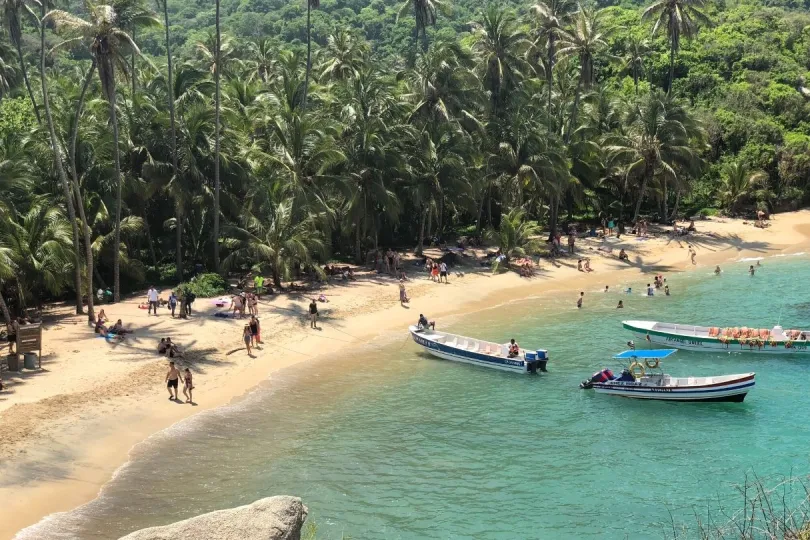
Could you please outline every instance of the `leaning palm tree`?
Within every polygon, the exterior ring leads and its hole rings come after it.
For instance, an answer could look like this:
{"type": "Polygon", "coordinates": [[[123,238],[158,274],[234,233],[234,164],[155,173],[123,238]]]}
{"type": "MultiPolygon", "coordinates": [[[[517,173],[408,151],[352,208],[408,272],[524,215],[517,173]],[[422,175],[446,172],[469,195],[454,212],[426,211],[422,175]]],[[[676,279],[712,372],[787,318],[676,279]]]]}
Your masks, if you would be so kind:
{"type": "Polygon", "coordinates": [[[635,208],[633,221],[637,221],[648,185],[657,173],[677,177],[680,171],[695,171],[701,161],[698,155],[699,148],[691,143],[702,134],[701,128],[682,105],[659,91],[655,91],[645,96],[630,108],[624,122],[625,134],[608,136],[605,140],[607,150],[613,162],[626,165],[625,172],[626,183],[631,177],[640,178],[639,196],[635,208]]]}
{"type": "Polygon", "coordinates": [[[654,36],[661,26],[666,26],[667,35],[670,45],[670,61],[667,93],[671,93],[674,77],[674,65],[675,57],[680,48],[681,36],[690,39],[696,34],[700,23],[708,25],[712,23],[703,11],[705,0],[654,0],[653,4],[647,7],[642,14],[642,18],[647,20],[655,18],[655,22],[652,32],[654,36]]]}
{"type": "Polygon", "coordinates": [[[435,25],[438,12],[449,13],[449,7],[445,0],[405,0],[399,10],[397,17],[397,21],[412,9],[415,19],[414,44],[417,49],[419,45],[419,37],[421,32],[422,38],[422,51],[428,50],[428,39],[426,33],[427,27],[435,25]]]}
{"type": "Polygon", "coordinates": [[[751,171],[742,161],[737,161],[726,164],[722,169],[721,182],[718,188],[717,195],[722,205],[732,213],[736,212],[743,201],[751,196],[757,188],[766,184],[769,176],[763,170],[751,171]]]}
{"type": "Polygon", "coordinates": [[[312,65],[311,58],[311,13],[312,9],[318,9],[320,6],[320,0],[306,0],[307,6],[307,61],[302,103],[302,107],[306,109],[310,74],[312,65]]]}
{"type": "Polygon", "coordinates": [[[54,22],[57,32],[71,36],[75,42],[89,42],[91,54],[97,66],[102,95],[107,101],[109,108],[109,117],[113,135],[116,190],[116,205],[114,263],[114,301],[120,301],[120,266],[119,262],[120,244],[120,230],[122,199],[122,189],[119,138],[119,128],[116,104],[117,93],[116,86],[116,68],[126,74],[128,70],[128,55],[132,52],[140,54],[138,47],[129,34],[123,29],[159,24],[153,13],[145,8],[139,0],[113,0],[113,4],[97,4],[89,0],[85,3],[90,20],[84,20],[65,11],[55,10],[49,12],[46,18],[54,22]]]}
{"type": "Polygon", "coordinates": [[[550,115],[553,84],[553,70],[556,59],[557,42],[563,30],[567,25],[576,8],[576,3],[572,0],[547,0],[538,2],[530,8],[535,20],[537,35],[536,45],[542,41],[545,49],[545,70],[547,86],[547,102],[548,130],[552,131],[553,114],[550,115]]]}
{"type": "Polygon", "coordinates": [[[16,49],[21,73],[38,123],[41,123],[40,115],[29,80],[27,68],[22,49],[22,32],[21,15],[26,14],[35,26],[39,27],[39,17],[32,8],[33,5],[37,7],[41,6],[40,0],[1,0],[3,11],[3,17],[7,25],[11,42],[16,49]]]}

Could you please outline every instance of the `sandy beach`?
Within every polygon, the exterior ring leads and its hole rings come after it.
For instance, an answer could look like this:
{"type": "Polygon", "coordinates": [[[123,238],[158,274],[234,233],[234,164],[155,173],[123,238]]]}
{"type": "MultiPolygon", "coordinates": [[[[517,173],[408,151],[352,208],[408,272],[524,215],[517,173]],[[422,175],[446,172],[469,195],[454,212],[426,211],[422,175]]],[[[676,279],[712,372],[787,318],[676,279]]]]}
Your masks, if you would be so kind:
{"type": "Polygon", "coordinates": [[[199,412],[237,400],[275,372],[326,355],[337,358],[357,347],[406,339],[404,327],[415,322],[420,312],[437,321],[552,290],[570,291],[572,306],[579,291],[626,281],[643,287],[644,275],[688,271],[696,268],[706,270],[734,259],[804,251],[810,247],[810,210],[775,215],[770,227],[762,230],[740,220],[715,219],[696,222],[697,233],[689,238],[662,235],[641,239],[631,236],[579,239],[576,254],[554,262],[543,259],[533,278],[522,278],[513,272],[494,276],[472,256],[450,274],[450,284],[437,284],[409,265],[407,289],[412,302],[405,308],[399,304],[397,279],[363,272],[354,282],[337,281],[315,291],[267,296],[260,303],[263,345],[249,358],[240,339],[244,321],[212,317],[218,309],[210,299],[197,299],[190,320],[173,319],[165,308],[154,318],[138,307],[144,297],[134,297],[104,308],[111,320],[121,319],[136,332],[122,343],[110,344],[95,335],[82,316],[73,315],[69,306],[51,308],[46,315],[42,371],[20,374],[2,373],[7,390],[0,394],[0,494],[4,499],[4,516],[0,525],[0,539],[11,538],[18,531],[52,513],[68,510],[91,500],[125,461],[131,448],[150,435],[199,412]],[[195,377],[194,405],[169,401],[164,381],[168,361],[156,353],[158,339],[169,335],[187,351],[179,367],[190,367],[195,377]],[[319,304],[321,330],[310,330],[306,312],[309,299],[323,293],[330,302],[319,304]],[[577,259],[590,257],[593,273],[578,272],[577,259]],[[696,266],[690,262],[687,243],[697,251],[696,266]],[[619,261],[617,255],[624,247],[630,261],[619,261]]]}

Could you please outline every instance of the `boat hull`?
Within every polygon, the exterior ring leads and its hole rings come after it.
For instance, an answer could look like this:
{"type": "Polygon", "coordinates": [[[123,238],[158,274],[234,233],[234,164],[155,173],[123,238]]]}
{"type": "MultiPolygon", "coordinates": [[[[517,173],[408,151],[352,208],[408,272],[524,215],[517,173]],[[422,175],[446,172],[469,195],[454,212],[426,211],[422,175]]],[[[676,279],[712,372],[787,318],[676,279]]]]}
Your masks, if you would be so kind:
{"type": "Polygon", "coordinates": [[[410,329],[411,335],[414,342],[423,347],[425,351],[434,356],[442,359],[516,373],[533,373],[537,371],[545,371],[545,360],[532,363],[527,362],[520,358],[506,358],[499,356],[488,355],[483,353],[463,350],[441,343],[426,338],[423,333],[410,329]]]}
{"type": "Polygon", "coordinates": [[[708,351],[738,353],[765,354],[770,355],[805,354],[810,353],[807,343],[799,342],[791,343],[791,347],[786,347],[784,342],[779,342],[772,346],[767,343],[760,343],[756,344],[741,342],[737,339],[730,339],[725,343],[714,337],[692,336],[645,328],[625,322],[622,327],[631,332],[637,341],[637,347],[647,342],[651,346],[664,346],[683,350],[698,351],[708,351]]]}
{"type": "Polygon", "coordinates": [[[722,384],[699,387],[682,387],[648,386],[638,382],[623,382],[611,381],[604,383],[594,383],[593,388],[596,392],[606,394],[635,399],[688,402],[742,402],[750,390],[755,387],[754,374],[722,384]]]}

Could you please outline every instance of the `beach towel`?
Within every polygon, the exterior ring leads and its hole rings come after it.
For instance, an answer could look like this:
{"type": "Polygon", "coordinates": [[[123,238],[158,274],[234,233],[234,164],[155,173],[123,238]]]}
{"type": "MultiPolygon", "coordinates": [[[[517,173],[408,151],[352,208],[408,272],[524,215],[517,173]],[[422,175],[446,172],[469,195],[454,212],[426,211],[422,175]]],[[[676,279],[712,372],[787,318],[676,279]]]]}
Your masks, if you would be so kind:
{"type": "Polygon", "coordinates": [[[220,311],[213,314],[214,317],[225,318],[231,318],[232,316],[231,312],[224,311],[220,311]]]}

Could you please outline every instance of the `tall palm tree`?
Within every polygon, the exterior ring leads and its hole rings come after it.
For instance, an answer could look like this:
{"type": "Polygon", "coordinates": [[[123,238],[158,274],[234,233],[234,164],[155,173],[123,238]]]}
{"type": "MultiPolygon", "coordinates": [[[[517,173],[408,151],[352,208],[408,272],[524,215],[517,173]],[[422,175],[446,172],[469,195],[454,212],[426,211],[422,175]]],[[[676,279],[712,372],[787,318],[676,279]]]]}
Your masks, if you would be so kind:
{"type": "Polygon", "coordinates": [[[307,4],[307,59],[305,79],[302,103],[302,107],[306,109],[310,74],[312,65],[311,58],[311,13],[312,9],[318,9],[320,6],[320,0],[306,0],[307,4]]]}
{"type": "MultiPolygon", "coordinates": [[[[83,314],[81,263],[80,257],[79,234],[74,202],[63,161],[61,142],[56,133],[48,92],[48,78],[45,71],[45,60],[47,52],[45,45],[45,5],[41,3],[42,20],[40,27],[40,78],[43,104],[49,136],[54,166],[65,197],[65,206],[68,212],[72,229],[74,282],[76,306],[76,314],[83,314]]],[[[92,294],[92,290],[88,289],[88,296],[92,294]]]]}
{"type": "Polygon", "coordinates": [[[634,213],[633,221],[637,221],[648,185],[656,173],[677,177],[680,171],[694,171],[700,162],[698,151],[691,143],[693,139],[701,135],[702,129],[681,104],[659,91],[655,91],[643,97],[630,108],[624,122],[625,134],[610,135],[606,139],[606,148],[613,159],[626,164],[626,181],[633,177],[641,179],[639,193],[634,213]]]}
{"type": "Polygon", "coordinates": [[[547,86],[547,104],[548,126],[549,132],[553,131],[553,116],[550,112],[553,86],[553,70],[556,59],[557,42],[563,30],[567,25],[576,8],[576,3],[572,0],[544,0],[532,6],[531,11],[534,17],[538,36],[536,42],[544,42],[545,47],[545,70],[547,86]]]}
{"type": "Polygon", "coordinates": [[[485,88],[490,94],[494,117],[503,108],[524,72],[528,70],[528,64],[524,58],[524,53],[529,44],[525,33],[518,28],[514,15],[510,12],[491,5],[484,14],[481,23],[475,23],[473,27],[473,52],[479,56],[480,76],[485,88]]]}
{"type": "Polygon", "coordinates": [[[63,10],[52,10],[46,17],[54,22],[57,32],[72,35],[76,42],[90,42],[90,52],[96,64],[100,80],[102,96],[106,99],[109,107],[109,117],[113,135],[116,190],[116,207],[114,259],[114,301],[120,301],[120,232],[122,197],[121,167],[119,141],[119,128],[117,110],[116,68],[126,74],[128,69],[128,54],[132,52],[140,54],[138,47],[124,28],[135,28],[139,26],[150,26],[159,23],[153,13],[143,7],[140,0],[114,0],[112,4],[97,4],[88,0],[86,6],[90,19],[86,21],[63,10]]]}
{"type": "Polygon", "coordinates": [[[638,96],[639,81],[646,71],[645,64],[646,57],[650,50],[648,41],[631,36],[628,40],[625,45],[624,53],[621,58],[623,72],[628,74],[633,78],[635,95],[638,96]]]}
{"type": "Polygon", "coordinates": [[[0,42],[0,102],[4,98],[6,94],[10,89],[16,77],[16,70],[12,64],[6,60],[11,57],[10,50],[5,43],[0,42]]]}
{"type": "Polygon", "coordinates": [[[7,25],[11,42],[16,49],[21,73],[38,123],[42,123],[39,111],[31,86],[28,75],[27,67],[22,50],[22,39],[21,16],[24,14],[28,16],[35,26],[40,26],[39,17],[31,6],[37,7],[41,6],[40,0],[1,0],[3,8],[3,17],[7,25]]]}
{"type": "Polygon", "coordinates": [[[345,80],[358,74],[370,51],[369,43],[365,40],[357,38],[343,28],[338,28],[335,32],[327,37],[327,45],[321,50],[320,79],[338,81],[345,80]]]}
{"type": "Polygon", "coordinates": [[[740,205],[744,200],[752,195],[757,188],[766,184],[769,176],[763,170],[751,171],[746,164],[740,161],[726,163],[722,170],[721,182],[718,188],[718,197],[722,205],[733,213],[737,211],[740,205]]]}
{"type": "Polygon", "coordinates": [[[247,46],[250,58],[249,62],[255,70],[255,74],[264,84],[268,83],[270,75],[274,65],[277,52],[274,48],[271,40],[267,38],[261,38],[254,41],[249,42],[247,46]]]}
{"type": "Polygon", "coordinates": [[[449,12],[449,6],[445,0],[405,0],[398,11],[397,20],[406,15],[408,11],[412,10],[415,18],[415,23],[414,44],[417,49],[419,45],[419,37],[421,32],[422,38],[422,51],[428,50],[428,39],[426,33],[427,27],[435,25],[438,12],[445,14],[449,12]]]}
{"type": "Polygon", "coordinates": [[[655,35],[661,26],[666,26],[667,35],[670,45],[670,61],[667,93],[671,92],[674,79],[674,68],[675,56],[679,50],[682,36],[690,39],[697,33],[699,24],[711,24],[710,20],[703,10],[705,6],[705,0],[653,0],[655,1],[642,12],[642,20],[656,19],[651,33],[655,35]]]}
{"type": "MultiPolygon", "coordinates": [[[[171,154],[173,176],[178,176],[177,144],[175,108],[175,96],[173,78],[173,66],[170,35],[170,24],[168,11],[167,0],[157,0],[158,6],[162,7],[164,20],[165,34],[165,40],[167,63],[167,99],[170,116],[171,154]]],[[[180,210],[176,216],[176,238],[175,242],[176,256],[176,275],[178,280],[182,281],[183,277],[182,225],[183,221],[182,208],[180,210]]]]}
{"type": "Polygon", "coordinates": [[[214,267],[216,272],[220,272],[220,251],[219,246],[220,224],[220,192],[221,188],[220,183],[220,112],[221,98],[220,86],[221,64],[221,39],[220,16],[220,0],[215,0],[216,9],[215,18],[216,45],[215,46],[215,69],[214,73],[215,81],[215,127],[214,142],[215,146],[214,177],[215,196],[214,197],[214,227],[213,231],[214,249],[214,267]]]}

